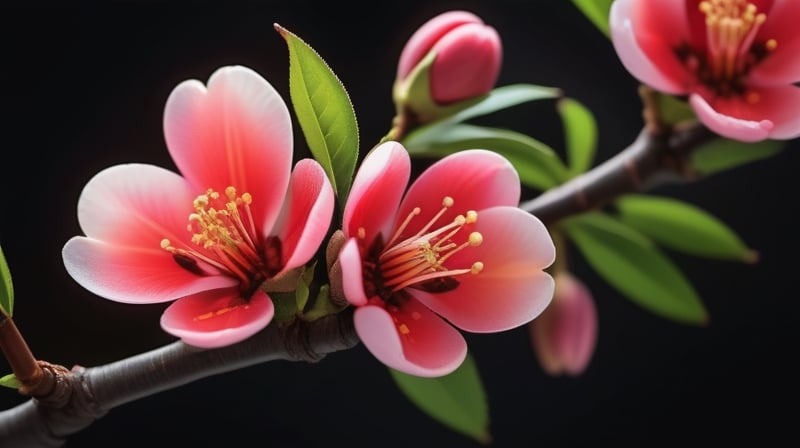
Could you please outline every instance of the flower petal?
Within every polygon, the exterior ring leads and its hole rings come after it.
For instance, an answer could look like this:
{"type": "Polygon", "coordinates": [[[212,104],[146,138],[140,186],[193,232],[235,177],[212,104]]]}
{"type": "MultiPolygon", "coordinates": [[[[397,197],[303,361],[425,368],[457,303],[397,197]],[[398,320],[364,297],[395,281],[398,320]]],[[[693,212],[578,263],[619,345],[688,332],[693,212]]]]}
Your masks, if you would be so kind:
{"type": "Polygon", "coordinates": [[[110,244],[96,239],[79,236],[71,239],[66,243],[62,251],[64,265],[69,275],[79,284],[93,293],[111,300],[127,303],[153,303],[169,301],[177,298],[211,289],[234,286],[239,283],[234,279],[223,275],[198,276],[179,266],[169,253],[157,246],[148,249],[110,244]]]}
{"type": "Polygon", "coordinates": [[[423,24],[409,39],[404,47],[399,60],[398,67],[397,79],[400,80],[404,79],[432,48],[437,41],[452,30],[465,24],[474,23],[480,24],[484,22],[478,16],[466,11],[454,10],[445,12],[434,17],[423,24]]]}
{"type": "Polygon", "coordinates": [[[644,13],[655,4],[664,6],[663,10],[673,12],[665,16],[671,20],[657,28],[677,27],[676,37],[686,27],[684,21],[679,20],[673,9],[684,3],[679,1],[665,2],[638,2],[634,0],[615,0],[611,6],[609,23],[613,46],[624,67],[639,81],[659,91],[672,94],[681,94],[686,92],[689,75],[681,68],[676,56],[669,54],[669,43],[664,35],[652,31],[644,25],[652,24],[653,20],[641,20],[652,16],[644,13]],[[665,6],[673,3],[673,7],[665,6]]]}
{"type": "Polygon", "coordinates": [[[139,247],[143,249],[157,249],[171,259],[167,252],[160,249],[161,240],[167,238],[173,241],[189,241],[191,235],[186,229],[194,198],[183,178],[172,172],[156,166],[141,164],[124,164],[107,168],[97,174],[85,185],[78,202],[78,220],[82,229],[87,236],[118,245],[139,247]]]}
{"type": "Polygon", "coordinates": [[[713,107],[705,98],[698,94],[692,94],[688,99],[699,120],[708,128],[721,136],[744,142],[753,142],[763,140],[769,137],[774,125],[762,115],[754,119],[737,116],[743,112],[749,116],[753,115],[747,112],[748,106],[739,98],[726,99],[718,98],[713,99],[713,107]]]}
{"type": "Polygon", "coordinates": [[[453,199],[453,205],[437,222],[441,224],[449,223],[458,215],[464,214],[469,210],[479,210],[489,207],[501,205],[518,206],[521,188],[517,172],[508,160],[496,153],[487,150],[475,149],[460,151],[446,157],[429,166],[411,185],[400,206],[395,226],[399,225],[418,206],[422,211],[411,222],[403,233],[404,237],[414,235],[441,210],[443,198],[447,195],[453,199]]]}
{"type": "Polygon", "coordinates": [[[467,248],[455,254],[448,260],[447,265],[450,269],[469,268],[473,262],[480,261],[485,267],[477,274],[465,274],[454,278],[461,284],[450,292],[430,293],[408,287],[409,292],[434,311],[447,319],[455,326],[467,331],[480,333],[504,331],[529,322],[541,313],[552,299],[554,284],[553,278],[542,270],[555,260],[555,248],[546,227],[535,217],[515,207],[496,207],[480,212],[474,230],[482,234],[483,242],[480,246],[467,248]]]}
{"type": "Polygon", "coordinates": [[[364,288],[364,279],[363,275],[361,254],[358,245],[358,240],[355,238],[351,238],[343,245],[338,258],[341,267],[343,291],[348,302],[354,305],[359,306],[366,305],[369,298],[366,294],[364,288]]]}
{"type": "Polygon", "coordinates": [[[424,377],[436,377],[449,374],[461,365],[467,354],[466,342],[460,333],[438,316],[414,300],[409,300],[399,309],[394,307],[390,310],[377,306],[369,305],[356,308],[354,315],[355,330],[366,347],[379,361],[392,368],[408,374],[424,377]]]}
{"type": "Polygon", "coordinates": [[[404,147],[397,142],[389,141],[374,148],[364,159],[354,179],[343,214],[343,230],[348,238],[358,235],[359,229],[364,228],[364,241],[369,245],[377,235],[382,234],[385,241],[389,236],[390,226],[395,216],[399,202],[407,186],[410,175],[410,158],[404,147]]]}
{"type": "Polygon", "coordinates": [[[165,310],[161,318],[161,326],[167,332],[180,338],[187,344],[204,348],[214,348],[230,345],[245,340],[267,326],[272,320],[274,313],[273,303],[265,293],[259,290],[247,301],[241,298],[236,289],[221,289],[185,297],[176,301],[165,310]]]}
{"type": "Polygon", "coordinates": [[[768,86],[783,86],[800,81],[800,34],[797,29],[797,19],[800,15],[800,2],[793,0],[776,0],[767,14],[767,18],[755,39],[765,41],[773,38],[777,44],[774,50],[771,50],[767,57],[753,67],[752,71],[747,81],[753,85],[768,86]]]}
{"type": "Polygon", "coordinates": [[[232,185],[240,193],[249,192],[253,198],[251,209],[257,225],[268,232],[279,213],[287,189],[293,154],[293,134],[288,108],[274,87],[257,73],[245,67],[231,66],[218,69],[209,79],[207,89],[197,80],[184,81],[174,89],[167,100],[164,115],[164,132],[170,154],[183,175],[200,194],[210,187],[220,192],[232,185]]]}
{"type": "Polygon", "coordinates": [[[297,163],[291,178],[286,200],[279,222],[275,226],[282,244],[283,260],[283,269],[292,269],[308,262],[317,251],[326,235],[330,226],[334,205],[334,196],[332,187],[322,167],[314,159],[303,159],[297,163]]]}

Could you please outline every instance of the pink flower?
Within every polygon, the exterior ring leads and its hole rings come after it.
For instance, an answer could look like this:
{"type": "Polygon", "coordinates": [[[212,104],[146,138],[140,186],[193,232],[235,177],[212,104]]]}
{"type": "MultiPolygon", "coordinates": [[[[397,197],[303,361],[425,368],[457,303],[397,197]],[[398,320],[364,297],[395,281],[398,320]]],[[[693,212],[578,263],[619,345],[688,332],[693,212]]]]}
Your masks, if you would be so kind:
{"type": "Polygon", "coordinates": [[[495,153],[483,150],[467,150],[443,158],[424,171],[403,195],[410,176],[410,158],[402,144],[390,141],[379,145],[366,157],[355,178],[343,215],[343,230],[346,240],[339,254],[344,295],[355,307],[354,320],[356,331],[368,350],[387,366],[417,376],[433,377],[450,373],[462,363],[467,351],[465,340],[457,328],[475,333],[498,332],[517,327],[534,319],[551,302],[554,280],[542,270],[551,264],[555,256],[554,245],[544,225],[536,218],[518,208],[520,185],[516,171],[508,161],[495,153]]]}
{"type": "Polygon", "coordinates": [[[174,301],[162,314],[161,327],[189,344],[202,347],[218,347],[242,341],[265,327],[273,319],[274,306],[266,290],[293,290],[290,273],[310,260],[326,235],[333,212],[333,191],[321,166],[311,159],[301,160],[290,174],[293,152],[293,134],[288,107],[272,86],[254,71],[238,65],[219,69],[209,78],[208,87],[193,79],[179,84],[172,92],[165,106],[164,129],[168,151],[182,175],[153,165],[126,164],[109,167],[93,177],[84,188],[78,203],[78,220],[85,235],[71,238],[62,250],[67,272],[80,284],[95,294],[115,301],[138,304],[174,301]]]}
{"type": "Polygon", "coordinates": [[[528,326],[533,349],[544,371],[553,376],[564,374],[572,376],[577,376],[584,372],[593,355],[597,339],[597,311],[591,294],[584,284],[567,272],[562,272],[555,275],[555,291],[553,301],[543,313],[528,326]]]}
{"type": "Polygon", "coordinates": [[[435,103],[442,105],[452,103],[486,94],[494,87],[499,75],[502,59],[502,48],[500,38],[496,30],[486,25],[477,15],[464,11],[449,11],[434,17],[420,27],[411,37],[403,49],[399,60],[396,83],[404,82],[431,51],[436,53],[435,59],[430,69],[430,94],[435,103]]]}
{"type": "Polygon", "coordinates": [[[687,0],[683,1],[617,0],[612,5],[610,17],[613,44],[624,66],[641,82],[667,94],[686,95],[699,120],[711,130],[725,137],[742,141],[757,141],[765,139],[789,139],[800,136],[800,89],[792,84],[800,81],[800,30],[796,21],[800,14],[800,2],[793,0],[687,0]]]}

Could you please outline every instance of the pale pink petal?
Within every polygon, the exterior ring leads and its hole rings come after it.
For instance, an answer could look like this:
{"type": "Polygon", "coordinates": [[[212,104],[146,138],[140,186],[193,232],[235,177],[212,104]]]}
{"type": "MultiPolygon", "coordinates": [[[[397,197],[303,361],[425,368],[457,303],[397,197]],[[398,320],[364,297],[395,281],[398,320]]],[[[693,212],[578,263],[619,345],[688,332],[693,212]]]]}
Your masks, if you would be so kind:
{"type": "Polygon", "coordinates": [[[525,324],[539,315],[552,299],[554,284],[552,276],[542,271],[555,260],[555,248],[547,230],[538,219],[516,207],[497,207],[480,212],[474,230],[482,234],[483,242],[480,246],[467,248],[457,253],[445,263],[449,269],[469,269],[474,262],[483,262],[483,270],[476,274],[469,273],[455,277],[460,283],[458,287],[450,291],[439,293],[430,293],[408,287],[409,292],[433,310],[447,319],[454,325],[464,330],[478,333],[504,331],[525,324]]]}
{"type": "Polygon", "coordinates": [[[509,161],[494,152],[476,149],[460,151],[444,158],[431,165],[413,182],[400,206],[396,225],[400,224],[416,207],[420,207],[420,214],[413,219],[403,234],[409,236],[414,234],[432,219],[442,208],[442,201],[447,195],[453,199],[453,205],[437,222],[436,227],[449,223],[458,215],[462,215],[471,210],[479,210],[489,207],[501,205],[518,206],[521,188],[518,174],[509,161]]]}
{"type": "Polygon", "coordinates": [[[793,0],[776,0],[767,14],[767,19],[759,31],[756,41],[764,42],[769,39],[774,39],[777,44],[776,48],[770,52],[768,56],[754,67],[748,78],[747,82],[754,85],[771,86],[783,86],[800,81],[800,33],[797,28],[800,15],[800,2],[793,0]]]}
{"type": "MultiPolygon", "coordinates": [[[[657,34],[650,34],[636,21],[641,10],[652,5],[653,1],[648,1],[646,7],[640,2],[633,0],[615,0],[611,6],[609,23],[611,34],[612,42],[617,54],[625,68],[639,81],[655,89],[666,93],[675,94],[686,93],[687,84],[691,80],[686,72],[679,69],[677,58],[669,58],[664,47],[667,43],[657,34]]],[[[672,20],[664,26],[678,26],[679,31],[683,25],[680,21],[674,22],[675,16],[669,15],[672,20]]],[[[658,2],[661,3],[683,3],[677,1],[673,2],[658,2]]]]}
{"type": "Polygon", "coordinates": [[[437,52],[436,59],[431,68],[430,81],[432,98],[439,104],[446,104],[470,98],[488,93],[494,86],[499,76],[502,60],[502,46],[499,34],[494,28],[475,23],[461,26],[442,37],[432,49],[437,52]]]}
{"type": "Polygon", "coordinates": [[[734,114],[751,115],[745,111],[749,106],[743,108],[743,101],[739,98],[728,100],[714,98],[714,107],[698,94],[691,94],[689,100],[691,105],[699,120],[712,131],[724,137],[745,142],[753,142],[767,139],[775,125],[764,116],[751,119],[728,114],[734,114]]]}
{"type": "Polygon", "coordinates": [[[211,289],[234,286],[238,283],[234,278],[221,275],[200,276],[192,273],[178,265],[171,254],[157,246],[150,248],[143,248],[110,244],[95,239],[79,236],[71,239],[66,243],[62,251],[64,265],[69,275],[79,284],[93,293],[111,300],[128,303],[153,303],[169,301],[177,298],[211,289]]]}
{"type": "Polygon", "coordinates": [[[543,313],[530,324],[530,332],[532,345],[543,369],[550,375],[566,374],[576,376],[584,372],[592,357],[597,339],[597,312],[593,298],[585,286],[570,274],[561,272],[555,277],[556,287],[553,301],[543,313]]]}
{"type": "Polygon", "coordinates": [[[382,234],[385,241],[389,237],[388,233],[401,198],[407,186],[410,175],[410,158],[404,147],[397,142],[389,141],[374,148],[364,159],[353,181],[343,214],[343,231],[348,238],[358,235],[359,229],[364,228],[364,241],[371,243],[377,235],[382,234]]]}
{"type": "Polygon", "coordinates": [[[285,205],[276,228],[282,244],[283,269],[292,269],[307,263],[317,251],[326,235],[330,226],[334,205],[334,193],[328,178],[323,169],[317,162],[311,159],[303,159],[297,163],[291,178],[285,205]]]}
{"type": "Polygon", "coordinates": [[[210,187],[222,193],[227,186],[234,186],[238,193],[250,192],[253,199],[251,209],[257,225],[266,232],[271,228],[280,211],[287,188],[293,155],[293,134],[288,108],[279,94],[265,79],[250,69],[238,65],[218,69],[210,78],[207,88],[195,80],[185,81],[174,88],[167,101],[164,114],[164,133],[170,154],[181,172],[200,194],[210,187]]]}
{"type": "Polygon", "coordinates": [[[85,185],[78,202],[78,218],[81,228],[87,236],[118,245],[138,247],[143,250],[156,249],[171,259],[167,252],[160,249],[161,240],[167,238],[174,242],[190,241],[191,233],[186,230],[189,214],[193,212],[192,203],[194,197],[183,178],[172,172],[156,166],[141,164],[126,164],[109,167],[98,173],[85,185]]]}
{"type": "Polygon", "coordinates": [[[401,309],[394,308],[388,310],[381,307],[368,305],[357,308],[354,314],[354,324],[359,337],[366,347],[376,358],[387,366],[405,373],[422,377],[436,377],[449,374],[461,365],[467,354],[466,342],[459,332],[439,317],[414,300],[410,300],[402,305],[401,309]]]}
{"type": "Polygon", "coordinates": [[[343,291],[348,302],[354,305],[359,306],[366,305],[369,298],[366,294],[364,288],[364,280],[362,266],[362,256],[359,250],[357,238],[351,238],[343,245],[338,258],[341,267],[343,291]]]}
{"type": "Polygon", "coordinates": [[[414,33],[409,39],[404,47],[399,60],[398,66],[397,79],[403,80],[432,48],[436,42],[453,29],[468,23],[484,23],[479,17],[469,12],[465,11],[454,10],[445,12],[434,17],[426,22],[419,28],[414,33]]]}
{"type": "Polygon", "coordinates": [[[161,326],[167,332],[182,339],[187,344],[203,348],[213,348],[226,346],[245,340],[267,326],[272,320],[274,313],[273,303],[265,293],[259,290],[248,300],[243,300],[236,289],[222,289],[185,297],[167,307],[161,317],[161,326]]]}

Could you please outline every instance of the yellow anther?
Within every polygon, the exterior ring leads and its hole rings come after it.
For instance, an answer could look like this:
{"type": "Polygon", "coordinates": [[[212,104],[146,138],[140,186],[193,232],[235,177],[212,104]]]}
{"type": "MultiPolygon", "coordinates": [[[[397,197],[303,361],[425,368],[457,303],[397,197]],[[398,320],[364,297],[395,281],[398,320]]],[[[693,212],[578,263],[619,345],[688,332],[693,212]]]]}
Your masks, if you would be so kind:
{"type": "Polygon", "coordinates": [[[481,262],[474,262],[470,270],[471,274],[477,274],[483,270],[485,265],[481,262]]]}
{"type": "Polygon", "coordinates": [[[472,224],[476,222],[478,217],[477,211],[473,210],[469,210],[466,215],[466,223],[468,224],[472,224]]]}
{"type": "Polygon", "coordinates": [[[472,232],[469,236],[469,245],[474,247],[478,246],[482,243],[483,239],[482,234],[478,232],[472,232]]]}
{"type": "Polygon", "coordinates": [[[171,243],[169,239],[164,238],[164,239],[161,240],[160,245],[162,249],[169,249],[171,245],[171,243]]]}
{"type": "Polygon", "coordinates": [[[400,324],[398,327],[398,329],[402,335],[408,335],[410,332],[410,330],[406,324],[400,324]]]}
{"type": "Polygon", "coordinates": [[[775,50],[778,44],[776,40],[777,39],[768,39],[765,44],[765,48],[770,51],[771,51],[775,50]]]}
{"type": "Polygon", "coordinates": [[[363,239],[366,237],[366,233],[364,228],[363,227],[359,227],[357,231],[357,236],[359,239],[363,239]]]}
{"type": "Polygon", "coordinates": [[[445,196],[443,199],[442,204],[442,206],[449,208],[453,206],[454,204],[454,200],[453,198],[449,196],[445,196]]]}

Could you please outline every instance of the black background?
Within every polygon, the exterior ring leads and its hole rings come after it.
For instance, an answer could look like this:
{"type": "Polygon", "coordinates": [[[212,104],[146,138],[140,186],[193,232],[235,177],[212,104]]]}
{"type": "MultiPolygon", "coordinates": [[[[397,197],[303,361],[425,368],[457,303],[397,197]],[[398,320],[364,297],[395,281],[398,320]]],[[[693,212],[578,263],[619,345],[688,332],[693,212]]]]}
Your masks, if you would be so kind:
{"type": "MultiPolygon", "coordinates": [[[[2,135],[0,241],[14,276],[17,299],[14,318],[38,358],[67,366],[104,364],[174,341],[157,324],[163,305],[137,306],[109,302],[85,291],[65,273],[59,253],[64,242],[78,233],[76,203],[82,186],[98,170],[123,162],[145,162],[173,168],[163,141],[161,118],[164,103],[172,87],[189,77],[205,81],[216,68],[230,64],[244,64],[260,72],[288,99],[288,50],[272,26],[275,21],[304,39],[325,58],[349,91],[359,121],[362,149],[373,145],[388,129],[393,112],[390,92],[399,53],[410,34],[426,20],[448,9],[471,9],[500,31],[505,53],[499,85],[523,82],[560,87],[594,111],[600,128],[599,161],[628,145],[642,126],[635,82],[619,64],[609,42],[567,1],[367,2],[363,5],[295,0],[288,2],[106,2],[105,6],[57,7],[7,5],[0,10],[0,57],[2,61],[2,135]]],[[[578,378],[551,378],[542,373],[532,353],[525,328],[489,335],[466,335],[487,390],[496,447],[590,446],[606,442],[622,447],[703,442],[757,441],[763,444],[793,436],[796,389],[796,225],[797,201],[793,173],[800,160],[797,141],[778,156],[683,186],[663,187],[653,193],[677,197],[701,206],[731,225],[762,257],[756,265],[700,259],[669,253],[696,287],[712,316],[705,329],[680,325],[649,314],[612,290],[575,254],[570,254],[571,269],[591,287],[598,305],[600,330],[597,351],[586,373],[578,378]]],[[[70,447],[140,446],[175,442],[183,446],[470,446],[480,445],[426,417],[396,389],[387,371],[361,345],[313,364],[273,362],[223,374],[121,406],[67,441],[70,447]]],[[[523,106],[495,119],[502,125],[531,134],[562,152],[561,129],[551,101],[523,106]]],[[[25,400],[12,390],[0,390],[0,409],[25,400]]],[[[297,127],[297,156],[304,154],[305,144],[297,127]]],[[[8,365],[0,359],[0,373],[8,373],[8,365]]]]}

